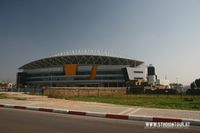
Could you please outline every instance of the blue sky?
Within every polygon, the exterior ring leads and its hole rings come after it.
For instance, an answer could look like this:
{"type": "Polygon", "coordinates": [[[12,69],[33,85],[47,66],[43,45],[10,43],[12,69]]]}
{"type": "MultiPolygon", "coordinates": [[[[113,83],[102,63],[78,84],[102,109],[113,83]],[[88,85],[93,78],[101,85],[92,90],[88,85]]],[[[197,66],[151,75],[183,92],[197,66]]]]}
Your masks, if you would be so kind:
{"type": "Polygon", "coordinates": [[[106,49],[144,61],[147,65],[152,63],[156,68],[156,72],[159,78],[163,79],[166,77],[172,82],[177,82],[185,84],[190,84],[196,78],[200,78],[200,26],[200,0],[0,0],[0,80],[6,80],[15,81],[17,72],[19,67],[33,60],[49,56],[56,53],[72,49],[106,49]]]}

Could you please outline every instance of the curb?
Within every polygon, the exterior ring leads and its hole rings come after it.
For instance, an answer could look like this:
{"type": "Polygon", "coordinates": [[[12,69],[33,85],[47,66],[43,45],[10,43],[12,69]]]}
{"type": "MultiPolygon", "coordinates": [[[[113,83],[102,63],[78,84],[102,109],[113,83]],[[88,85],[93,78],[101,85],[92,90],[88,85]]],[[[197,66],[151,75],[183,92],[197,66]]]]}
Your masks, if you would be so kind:
{"type": "Polygon", "coordinates": [[[128,120],[144,121],[147,122],[190,122],[190,125],[193,125],[200,126],[200,120],[190,119],[182,119],[176,118],[158,117],[147,116],[139,115],[127,115],[115,114],[109,113],[91,112],[86,112],[73,110],[69,110],[54,108],[45,108],[29,106],[23,106],[8,104],[0,104],[0,108],[11,108],[25,110],[39,111],[44,112],[49,112],[65,114],[77,115],[84,116],[98,117],[105,118],[121,119],[128,120]]]}

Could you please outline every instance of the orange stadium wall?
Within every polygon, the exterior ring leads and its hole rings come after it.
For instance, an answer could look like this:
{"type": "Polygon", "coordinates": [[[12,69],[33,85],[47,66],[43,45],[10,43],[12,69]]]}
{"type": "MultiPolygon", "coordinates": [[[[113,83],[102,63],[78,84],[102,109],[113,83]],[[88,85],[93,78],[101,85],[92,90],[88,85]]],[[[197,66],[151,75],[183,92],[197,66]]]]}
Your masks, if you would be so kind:
{"type": "Polygon", "coordinates": [[[66,76],[75,75],[77,74],[77,69],[78,65],[76,64],[66,64],[65,67],[65,72],[66,76]]]}
{"type": "Polygon", "coordinates": [[[96,76],[97,66],[98,65],[93,65],[93,66],[91,70],[89,80],[94,80],[96,76]]]}

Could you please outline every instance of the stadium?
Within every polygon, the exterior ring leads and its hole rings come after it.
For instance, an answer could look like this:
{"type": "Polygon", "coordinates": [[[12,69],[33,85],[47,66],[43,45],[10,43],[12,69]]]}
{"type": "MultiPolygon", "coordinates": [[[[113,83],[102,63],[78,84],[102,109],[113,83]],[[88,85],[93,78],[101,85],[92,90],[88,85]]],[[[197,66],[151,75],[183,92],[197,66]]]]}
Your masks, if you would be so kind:
{"type": "Polygon", "coordinates": [[[138,79],[144,80],[146,75],[145,76],[145,71],[144,62],[137,60],[109,54],[108,52],[104,52],[96,50],[92,51],[86,50],[77,50],[71,51],[61,53],[50,57],[44,58],[30,62],[24,65],[19,68],[19,72],[17,74],[17,87],[44,87],[48,86],[53,87],[121,87],[125,86],[127,81],[132,80],[140,80],[138,79]]]}

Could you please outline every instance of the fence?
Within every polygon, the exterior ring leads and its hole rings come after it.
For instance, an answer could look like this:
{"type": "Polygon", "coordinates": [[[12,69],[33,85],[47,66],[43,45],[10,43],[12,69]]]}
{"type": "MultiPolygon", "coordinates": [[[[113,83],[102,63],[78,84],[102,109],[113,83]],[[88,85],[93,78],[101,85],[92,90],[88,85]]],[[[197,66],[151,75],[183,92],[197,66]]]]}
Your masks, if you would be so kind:
{"type": "Polygon", "coordinates": [[[95,96],[112,95],[122,95],[126,94],[126,88],[124,87],[51,87],[49,88],[44,88],[43,93],[45,95],[51,97],[58,97],[75,96],[95,96]]]}

